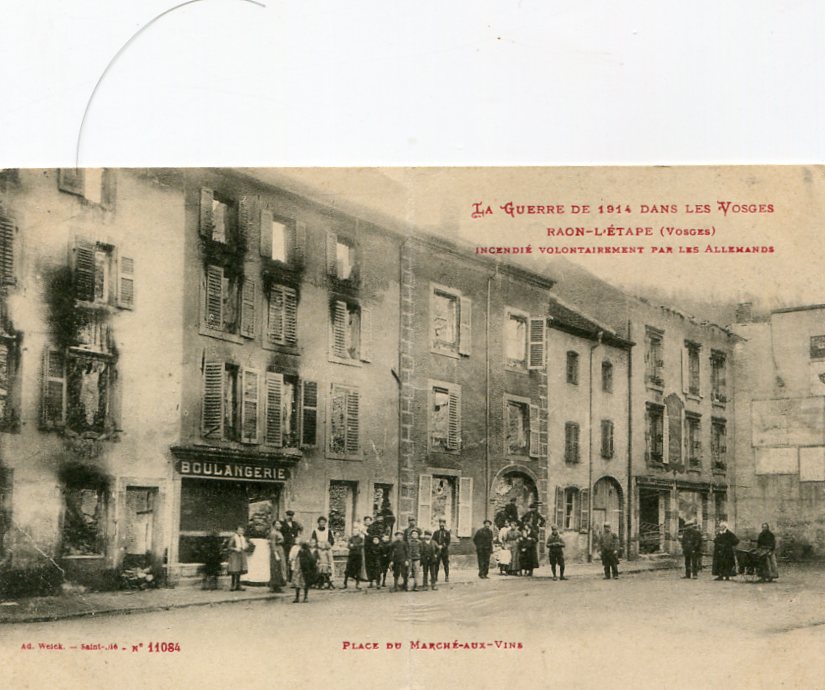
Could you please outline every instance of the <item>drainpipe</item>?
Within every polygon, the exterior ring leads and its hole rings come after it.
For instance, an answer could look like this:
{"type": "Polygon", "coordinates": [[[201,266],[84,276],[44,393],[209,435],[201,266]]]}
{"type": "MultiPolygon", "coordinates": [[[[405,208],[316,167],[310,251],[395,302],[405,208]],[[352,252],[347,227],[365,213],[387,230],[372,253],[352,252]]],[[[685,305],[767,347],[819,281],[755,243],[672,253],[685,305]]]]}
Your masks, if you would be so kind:
{"type": "Polygon", "coordinates": [[[593,476],[593,366],[594,352],[601,344],[603,335],[603,331],[598,331],[596,338],[596,343],[590,346],[589,359],[589,401],[588,442],[588,504],[587,509],[589,518],[588,523],[589,527],[587,535],[587,562],[592,561],[592,536],[593,532],[592,517],[592,512],[593,498],[592,494],[593,476]]]}
{"type": "MultiPolygon", "coordinates": [[[[625,558],[629,559],[631,550],[632,520],[632,510],[634,490],[633,485],[632,466],[633,450],[632,446],[633,436],[633,424],[632,387],[633,383],[632,372],[632,349],[628,347],[627,354],[627,480],[626,501],[627,511],[625,535],[626,549],[625,558]]],[[[627,339],[632,343],[631,330],[631,322],[627,321],[627,339]]]]}

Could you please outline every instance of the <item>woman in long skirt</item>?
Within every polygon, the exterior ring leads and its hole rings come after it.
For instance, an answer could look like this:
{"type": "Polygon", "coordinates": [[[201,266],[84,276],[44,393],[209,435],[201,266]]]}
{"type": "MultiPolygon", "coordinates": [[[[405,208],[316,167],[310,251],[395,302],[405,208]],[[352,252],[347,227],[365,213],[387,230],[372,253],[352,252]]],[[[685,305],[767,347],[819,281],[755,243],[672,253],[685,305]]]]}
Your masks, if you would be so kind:
{"type": "Polygon", "coordinates": [[[348,542],[349,551],[346,566],[343,588],[347,588],[349,578],[353,578],[356,582],[356,589],[360,589],[360,581],[367,580],[365,557],[365,538],[357,526],[354,532],[348,542]]]}
{"type": "Polygon", "coordinates": [[[514,521],[510,521],[510,526],[505,535],[504,546],[510,551],[510,559],[509,574],[519,575],[521,570],[519,548],[520,533],[517,525],[514,521]]]}
{"type": "Polygon", "coordinates": [[[279,520],[274,520],[269,536],[270,556],[270,574],[269,589],[273,592],[281,592],[283,587],[287,585],[287,566],[286,555],[284,552],[284,537],[281,531],[281,524],[279,520]]]}
{"type": "Polygon", "coordinates": [[[739,543],[739,539],[733,532],[729,530],[726,522],[721,522],[714,543],[714,551],[712,565],[712,573],[715,577],[715,580],[728,580],[736,575],[736,567],[735,546],[739,543]]]}
{"type": "Polygon", "coordinates": [[[775,536],[771,531],[768,523],[762,523],[762,530],[757,539],[757,545],[758,549],[763,550],[765,554],[763,561],[763,565],[760,569],[759,575],[761,581],[771,582],[778,577],[778,568],[775,554],[776,544],[776,540],[775,536]]]}

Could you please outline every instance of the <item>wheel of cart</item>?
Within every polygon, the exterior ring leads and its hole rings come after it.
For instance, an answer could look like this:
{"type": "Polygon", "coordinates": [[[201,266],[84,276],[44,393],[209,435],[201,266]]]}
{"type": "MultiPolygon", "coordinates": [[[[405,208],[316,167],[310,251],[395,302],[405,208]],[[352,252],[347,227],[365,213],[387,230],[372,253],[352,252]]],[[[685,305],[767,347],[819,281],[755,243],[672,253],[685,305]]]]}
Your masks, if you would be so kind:
{"type": "Polygon", "coordinates": [[[770,552],[766,549],[750,547],[736,548],[737,571],[739,575],[744,575],[748,577],[748,581],[753,582],[757,576],[762,577],[767,570],[767,559],[770,552]]]}

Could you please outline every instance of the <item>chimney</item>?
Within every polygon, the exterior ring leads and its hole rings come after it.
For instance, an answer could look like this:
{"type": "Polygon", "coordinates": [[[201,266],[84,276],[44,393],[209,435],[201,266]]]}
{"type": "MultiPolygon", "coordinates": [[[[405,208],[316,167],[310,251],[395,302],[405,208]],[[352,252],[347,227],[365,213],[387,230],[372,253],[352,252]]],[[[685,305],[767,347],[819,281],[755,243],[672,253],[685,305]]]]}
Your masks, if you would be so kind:
{"type": "Polygon", "coordinates": [[[752,301],[739,303],[736,307],[735,318],[736,323],[747,323],[751,322],[753,317],[752,311],[752,301]]]}

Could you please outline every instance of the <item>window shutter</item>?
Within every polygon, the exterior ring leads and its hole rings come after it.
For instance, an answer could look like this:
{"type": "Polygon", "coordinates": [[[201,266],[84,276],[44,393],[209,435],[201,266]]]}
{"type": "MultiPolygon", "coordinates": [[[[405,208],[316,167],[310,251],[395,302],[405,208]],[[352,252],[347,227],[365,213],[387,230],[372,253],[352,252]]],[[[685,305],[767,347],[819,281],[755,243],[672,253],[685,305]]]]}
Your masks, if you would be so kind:
{"type": "Polygon", "coordinates": [[[251,228],[253,209],[253,197],[249,195],[241,195],[238,201],[238,236],[244,246],[248,246],[249,239],[251,235],[251,228]]]}
{"type": "Polygon", "coordinates": [[[565,503],[564,490],[560,487],[555,487],[555,523],[560,530],[564,528],[564,517],[565,503]]]}
{"type": "Polygon", "coordinates": [[[122,256],[119,259],[118,292],[118,306],[125,309],[133,309],[135,301],[134,259],[130,257],[122,256]]]}
{"type": "Polygon", "coordinates": [[[565,456],[565,462],[569,463],[573,462],[572,449],[572,427],[570,423],[565,423],[565,448],[564,452],[565,456]]]}
{"type": "Polygon", "coordinates": [[[260,255],[268,259],[272,259],[272,232],[273,216],[271,211],[267,209],[261,209],[260,216],[260,255]]]}
{"type": "Polygon", "coordinates": [[[241,424],[241,442],[254,444],[258,442],[258,421],[259,399],[259,385],[260,375],[256,370],[244,369],[242,377],[241,424]]]}
{"type": "Polygon", "coordinates": [[[0,282],[4,285],[13,285],[16,283],[15,268],[15,245],[14,241],[15,235],[15,226],[11,218],[4,214],[2,207],[0,207],[0,282]]]}
{"type": "Polygon", "coordinates": [[[242,336],[249,338],[254,338],[255,334],[255,317],[256,295],[255,282],[248,279],[244,279],[242,290],[241,325],[240,331],[242,336]]]}
{"type": "Polygon", "coordinates": [[[73,194],[82,196],[84,193],[84,170],[80,168],[62,168],[58,170],[58,188],[62,191],[73,194]]]}
{"type": "Polygon", "coordinates": [[[293,263],[297,266],[302,266],[305,260],[307,235],[307,228],[305,222],[298,220],[295,224],[294,236],[293,253],[292,257],[293,263]]]}
{"type": "Polygon", "coordinates": [[[690,387],[689,355],[689,351],[687,347],[683,347],[681,353],[682,387],[685,394],[690,392],[689,385],[690,387]]]}
{"type": "Polygon", "coordinates": [[[580,503],[580,507],[579,530],[582,532],[587,532],[590,528],[590,489],[581,489],[579,493],[580,503]]]}
{"type": "Polygon", "coordinates": [[[114,169],[107,168],[102,171],[101,205],[105,208],[110,210],[115,208],[117,194],[117,173],[114,169]]]}
{"type": "Polygon", "coordinates": [[[615,452],[614,445],[614,425],[612,421],[608,421],[607,425],[608,431],[608,456],[606,457],[612,458],[615,452]]]}
{"type": "Polygon", "coordinates": [[[301,415],[301,444],[305,447],[313,447],[317,445],[318,396],[318,382],[305,380],[302,384],[301,389],[302,396],[301,415]]]}
{"type": "Polygon", "coordinates": [[[460,300],[459,349],[459,354],[467,356],[471,355],[472,337],[472,300],[468,297],[461,296],[460,300]]]}
{"type": "Polygon", "coordinates": [[[282,374],[271,372],[266,372],[266,409],[265,416],[266,420],[265,435],[265,443],[279,447],[283,446],[282,427],[282,402],[283,380],[282,374]]]}
{"type": "Polygon", "coordinates": [[[326,239],[326,266],[327,274],[332,277],[337,277],[337,237],[336,233],[327,230],[326,239]]]}
{"type": "Polygon", "coordinates": [[[543,318],[529,318],[529,340],[528,369],[542,369],[545,365],[546,333],[545,322],[543,318]]]}
{"type": "Polygon", "coordinates": [[[284,286],[283,291],[284,317],[284,340],[287,345],[294,345],[297,341],[297,294],[295,290],[284,286]]]}
{"type": "Polygon", "coordinates": [[[656,428],[653,432],[657,435],[654,439],[654,447],[660,451],[663,464],[669,464],[669,417],[666,405],[661,412],[661,426],[656,428]]]}
{"type": "Polygon", "coordinates": [[[351,390],[347,392],[346,403],[346,454],[353,455],[358,453],[360,445],[359,440],[359,392],[351,390]]]}
{"type": "Polygon", "coordinates": [[[472,535],[472,513],[473,491],[473,477],[459,477],[458,517],[457,537],[468,537],[472,535]]]}
{"type": "Polygon", "coordinates": [[[371,309],[362,307],[360,315],[360,325],[361,329],[360,340],[360,357],[363,362],[370,362],[372,359],[372,335],[373,333],[371,309]]]}
{"type": "Polygon", "coordinates": [[[44,428],[56,428],[61,427],[65,424],[66,402],[65,358],[62,352],[47,348],[44,353],[42,376],[42,423],[44,428]]]}
{"type": "Polygon", "coordinates": [[[207,327],[215,329],[222,329],[224,320],[223,315],[223,270],[220,266],[213,266],[209,265],[207,269],[205,292],[205,321],[207,327]]]}
{"type": "Polygon", "coordinates": [[[345,302],[341,301],[336,301],[334,307],[332,329],[332,349],[334,357],[343,358],[348,358],[346,346],[347,313],[347,306],[345,302]]]}
{"type": "Polygon", "coordinates": [[[529,427],[529,453],[530,457],[540,457],[540,425],[539,406],[531,404],[529,407],[529,417],[528,421],[529,427]]]}
{"type": "Polygon", "coordinates": [[[214,194],[212,190],[203,187],[200,192],[200,210],[199,231],[202,236],[211,239],[213,235],[214,226],[213,205],[214,194]]]}
{"type": "Polygon", "coordinates": [[[449,389],[448,431],[448,449],[453,450],[460,450],[461,446],[461,393],[459,387],[449,389]]]}
{"type": "Polygon", "coordinates": [[[285,338],[285,321],[286,307],[285,300],[286,298],[283,286],[273,285],[270,289],[268,312],[268,318],[267,337],[271,343],[283,343],[285,338]]]}
{"type": "Polygon", "coordinates": [[[203,438],[219,438],[223,436],[224,407],[224,363],[220,361],[205,361],[203,371],[202,420],[201,429],[203,438]]]}
{"type": "Polygon", "coordinates": [[[76,299],[86,301],[94,301],[95,277],[95,243],[86,238],[78,237],[75,239],[73,263],[75,295],[76,299]]]}
{"type": "Polygon", "coordinates": [[[419,529],[427,529],[431,526],[432,518],[432,475],[422,474],[419,478],[418,503],[418,525],[419,529]]]}
{"type": "Polygon", "coordinates": [[[578,424],[572,424],[573,450],[573,457],[575,463],[579,463],[581,458],[580,457],[580,428],[578,424]]]}

